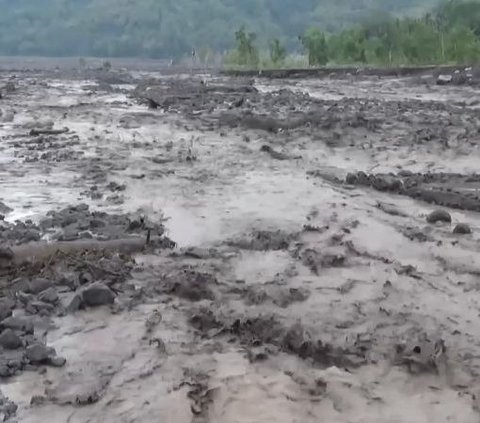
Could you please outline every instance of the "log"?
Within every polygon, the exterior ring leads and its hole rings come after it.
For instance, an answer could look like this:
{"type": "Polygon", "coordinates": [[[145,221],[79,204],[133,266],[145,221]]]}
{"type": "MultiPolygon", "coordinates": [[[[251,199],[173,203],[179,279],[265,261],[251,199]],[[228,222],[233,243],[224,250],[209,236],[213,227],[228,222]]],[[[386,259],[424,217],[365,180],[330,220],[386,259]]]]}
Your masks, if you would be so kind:
{"type": "Polygon", "coordinates": [[[65,127],[66,128],[58,129],[33,129],[29,132],[31,136],[48,135],[57,135],[67,133],[69,132],[69,128],[65,127]]]}
{"type": "Polygon", "coordinates": [[[77,253],[84,251],[107,251],[127,254],[131,254],[142,251],[147,245],[148,241],[145,237],[137,237],[133,238],[127,238],[107,241],[89,240],[84,240],[49,242],[33,242],[11,247],[7,250],[3,248],[4,254],[0,254],[0,267],[9,267],[13,265],[20,265],[26,263],[47,260],[54,255],[58,253],[68,254],[77,253]]]}

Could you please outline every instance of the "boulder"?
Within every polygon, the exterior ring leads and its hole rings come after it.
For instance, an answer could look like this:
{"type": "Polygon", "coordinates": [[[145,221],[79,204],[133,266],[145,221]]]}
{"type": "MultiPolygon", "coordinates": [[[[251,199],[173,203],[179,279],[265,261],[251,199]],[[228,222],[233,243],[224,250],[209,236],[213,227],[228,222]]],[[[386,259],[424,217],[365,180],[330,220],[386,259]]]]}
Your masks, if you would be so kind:
{"type": "Polygon", "coordinates": [[[59,299],[58,295],[56,291],[53,287],[52,287],[43,291],[38,295],[38,299],[43,302],[53,304],[57,303],[59,299]]]}
{"type": "Polygon", "coordinates": [[[444,210],[439,209],[430,213],[427,217],[427,222],[430,223],[444,222],[445,223],[451,223],[452,221],[451,215],[446,211],[444,210]]]}
{"type": "Polygon", "coordinates": [[[82,295],[77,293],[73,297],[67,306],[65,310],[68,313],[72,313],[79,310],[83,305],[83,302],[82,295]]]}
{"type": "Polygon", "coordinates": [[[12,316],[5,319],[0,322],[0,329],[11,329],[15,331],[19,331],[28,334],[33,334],[34,330],[33,322],[30,319],[12,316]]]}
{"type": "Polygon", "coordinates": [[[442,74],[438,76],[436,82],[437,85],[447,85],[451,83],[452,83],[453,77],[452,75],[448,75],[442,74]]]}
{"type": "Polygon", "coordinates": [[[36,343],[27,347],[25,352],[27,360],[32,364],[38,364],[46,362],[50,360],[51,358],[56,356],[55,350],[52,348],[40,343],[36,343]]]}
{"type": "Polygon", "coordinates": [[[12,315],[12,310],[14,309],[15,305],[15,301],[9,298],[4,298],[0,299],[0,321],[1,321],[12,315]]]}
{"type": "Polygon", "coordinates": [[[82,293],[82,298],[84,305],[93,307],[103,305],[112,304],[115,299],[115,295],[111,289],[107,286],[101,283],[96,282],[90,285],[85,288],[82,293]]]}
{"type": "Polygon", "coordinates": [[[0,346],[4,348],[5,349],[12,350],[20,348],[23,344],[21,338],[11,329],[5,329],[0,335],[0,346]]]}
{"type": "Polygon", "coordinates": [[[471,228],[468,224],[464,223],[458,223],[453,230],[453,233],[456,234],[471,234],[472,232],[471,228]]]}
{"type": "Polygon", "coordinates": [[[66,358],[58,356],[53,356],[55,357],[50,357],[48,360],[48,364],[54,367],[63,367],[66,363],[66,358]]]}
{"type": "Polygon", "coordinates": [[[28,292],[36,295],[44,291],[53,286],[53,282],[47,279],[41,278],[36,278],[31,281],[28,286],[28,292]]]}

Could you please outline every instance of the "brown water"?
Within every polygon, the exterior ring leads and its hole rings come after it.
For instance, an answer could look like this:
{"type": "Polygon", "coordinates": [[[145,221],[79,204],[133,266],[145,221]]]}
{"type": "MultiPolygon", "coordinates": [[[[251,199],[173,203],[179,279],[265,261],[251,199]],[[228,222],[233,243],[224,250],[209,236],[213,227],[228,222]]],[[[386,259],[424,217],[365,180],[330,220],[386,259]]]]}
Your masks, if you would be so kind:
{"type": "MultiPolygon", "coordinates": [[[[143,211],[156,220],[165,219],[169,236],[181,246],[222,246],[226,240],[258,230],[300,231],[310,215],[310,225],[330,228],[324,233],[301,234],[300,245],[335,254],[345,250],[330,241],[339,232],[362,254],[348,259],[348,266],[325,268],[316,276],[285,251],[234,251],[211,263],[225,282],[243,280],[247,286],[261,287],[274,281],[288,288],[308,288],[310,298],[283,308],[269,302],[250,306],[228,292],[210,306],[227,315],[244,316],[273,313],[286,323],[300,322],[326,341],[354,339],[359,334],[374,334],[378,360],[353,371],[334,367],[323,369],[293,355],[281,353],[261,362],[249,362],[242,347],[225,339],[200,339],[187,322],[185,303],[155,298],[131,310],[113,314],[103,309],[55,319],[55,328],[48,333],[47,340],[69,361],[64,369],[50,369],[44,374],[27,372],[2,385],[2,391],[19,405],[18,421],[85,422],[307,422],[478,422],[476,378],[480,336],[476,276],[480,254],[478,246],[480,219],[476,213],[452,211],[453,220],[470,223],[474,235],[461,239],[452,238],[450,227],[434,226],[430,233],[437,242],[419,243],[408,239],[400,232],[407,226],[426,228],[425,216],[434,207],[410,199],[366,190],[353,190],[330,183],[325,179],[306,176],[306,170],[324,170],[342,177],[349,171],[358,169],[384,171],[399,167],[416,171],[437,170],[469,173],[477,169],[478,149],[460,157],[455,150],[412,150],[409,146],[373,151],[356,147],[331,148],[309,136],[293,137],[285,148],[294,157],[298,152],[303,158],[278,162],[258,152],[266,135],[250,130],[251,143],[243,142],[244,131],[238,128],[227,133],[197,131],[187,119],[139,106],[124,93],[90,93],[83,88],[92,81],[55,80],[33,75],[18,78],[19,92],[0,103],[1,111],[15,110],[14,121],[0,123],[0,166],[1,200],[15,210],[6,219],[37,218],[49,210],[82,201],[104,211],[143,211]],[[401,368],[392,366],[379,351],[390,352],[397,341],[421,330],[446,340],[451,370],[448,375],[411,375],[401,368]],[[20,155],[29,153],[25,143],[15,148],[15,136],[27,140],[27,123],[53,120],[56,128],[67,126],[79,142],[68,150],[84,152],[77,160],[25,162],[20,155]],[[94,184],[85,170],[94,162],[106,171],[107,180],[127,184],[122,205],[87,198],[81,194],[94,184]],[[200,379],[199,374],[207,380],[210,401],[206,415],[193,411],[187,381],[200,379]],[[154,308],[159,308],[164,318],[154,334],[165,342],[166,352],[159,351],[143,339],[145,321],[154,308]],[[101,391],[100,401],[82,407],[63,403],[78,394],[101,391]],[[30,397],[43,394],[46,388],[56,393],[57,402],[30,408],[30,397]],[[405,217],[387,215],[375,206],[378,201],[386,202],[405,212],[405,217]],[[407,264],[415,267],[421,280],[396,271],[407,264]],[[393,288],[386,296],[384,283],[389,280],[393,288]],[[192,151],[198,160],[191,162],[184,160],[192,151]],[[349,290],[337,290],[354,280],[349,290]]],[[[412,85],[408,80],[371,79],[359,81],[308,81],[259,83],[260,89],[294,88],[328,100],[349,97],[395,100],[416,99],[440,102],[452,102],[478,98],[478,92],[469,88],[444,89],[412,85]]],[[[138,257],[150,266],[152,274],[134,279],[136,284],[151,284],[168,259],[164,257],[138,257]]],[[[401,134],[405,127],[392,116],[382,117],[391,123],[391,134],[401,134]]]]}

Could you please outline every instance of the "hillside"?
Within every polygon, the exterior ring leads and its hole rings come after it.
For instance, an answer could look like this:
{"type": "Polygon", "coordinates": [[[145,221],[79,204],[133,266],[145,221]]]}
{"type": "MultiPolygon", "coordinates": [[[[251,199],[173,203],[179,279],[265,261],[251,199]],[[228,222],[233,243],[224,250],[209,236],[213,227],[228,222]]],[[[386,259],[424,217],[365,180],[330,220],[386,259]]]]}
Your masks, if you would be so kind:
{"type": "Polygon", "coordinates": [[[206,48],[221,51],[230,47],[234,40],[233,33],[241,24],[258,33],[260,40],[267,40],[272,37],[279,37],[291,48],[297,46],[297,37],[308,27],[317,26],[327,31],[332,31],[360,21],[375,14],[416,15],[432,7],[440,0],[234,0],[0,0],[0,55],[99,56],[130,56],[167,57],[184,55],[194,46],[198,49],[206,48]]]}

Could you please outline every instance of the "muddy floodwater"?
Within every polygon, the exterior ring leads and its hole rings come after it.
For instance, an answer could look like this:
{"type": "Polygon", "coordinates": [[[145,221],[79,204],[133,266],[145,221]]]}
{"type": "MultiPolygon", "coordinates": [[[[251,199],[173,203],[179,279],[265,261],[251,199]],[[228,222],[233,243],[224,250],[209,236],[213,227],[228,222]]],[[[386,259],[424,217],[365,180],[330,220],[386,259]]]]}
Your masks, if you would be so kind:
{"type": "Polygon", "coordinates": [[[67,69],[29,64],[27,70],[2,62],[0,77],[0,421],[70,423],[168,422],[185,423],[290,423],[294,422],[383,423],[478,422],[480,417],[480,173],[480,86],[472,81],[438,85],[433,71],[401,76],[341,74],[278,79],[189,72],[178,73],[136,69],[67,69]]]}

